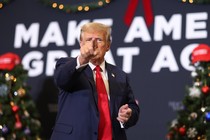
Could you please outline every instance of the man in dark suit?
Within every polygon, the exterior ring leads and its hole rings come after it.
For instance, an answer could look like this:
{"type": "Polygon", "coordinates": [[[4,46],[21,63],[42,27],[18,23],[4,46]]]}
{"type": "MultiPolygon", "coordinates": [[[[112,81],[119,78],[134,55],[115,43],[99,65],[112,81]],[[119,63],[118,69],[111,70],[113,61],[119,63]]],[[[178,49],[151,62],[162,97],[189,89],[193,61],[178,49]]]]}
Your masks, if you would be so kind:
{"type": "Polygon", "coordinates": [[[92,23],[88,23],[82,26],[80,37],[80,55],[75,58],[62,58],[57,61],[56,66],[55,75],[54,75],[56,84],[59,88],[58,111],[56,122],[52,133],[51,140],[127,140],[125,129],[135,125],[137,122],[139,117],[140,111],[139,107],[136,101],[128,80],[127,74],[115,66],[110,64],[105,61],[104,57],[106,53],[110,48],[111,42],[111,28],[103,24],[94,22],[92,23]],[[105,84],[104,88],[105,90],[107,101],[104,99],[99,99],[99,90],[103,88],[97,88],[95,72],[95,66],[100,66],[99,70],[105,84]],[[107,106],[105,104],[108,106],[108,110],[103,113],[101,107],[107,106]],[[104,119],[108,120],[101,125],[102,120],[104,119]],[[106,102],[102,105],[98,105],[102,102],[106,102]]]}

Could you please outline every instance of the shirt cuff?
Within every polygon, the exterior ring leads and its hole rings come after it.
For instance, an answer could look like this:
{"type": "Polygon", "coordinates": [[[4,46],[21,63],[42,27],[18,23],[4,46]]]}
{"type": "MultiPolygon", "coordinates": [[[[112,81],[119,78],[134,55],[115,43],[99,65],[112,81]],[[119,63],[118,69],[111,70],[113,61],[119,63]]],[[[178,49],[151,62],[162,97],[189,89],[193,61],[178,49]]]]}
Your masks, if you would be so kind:
{"type": "Polygon", "coordinates": [[[77,64],[76,69],[82,68],[83,67],[87,65],[88,65],[88,63],[81,65],[80,66],[79,57],[78,55],[77,60],[77,64]]]}
{"type": "Polygon", "coordinates": [[[118,123],[120,123],[120,127],[123,128],[124,128],[124,123],[120,122],[118,123]]]}

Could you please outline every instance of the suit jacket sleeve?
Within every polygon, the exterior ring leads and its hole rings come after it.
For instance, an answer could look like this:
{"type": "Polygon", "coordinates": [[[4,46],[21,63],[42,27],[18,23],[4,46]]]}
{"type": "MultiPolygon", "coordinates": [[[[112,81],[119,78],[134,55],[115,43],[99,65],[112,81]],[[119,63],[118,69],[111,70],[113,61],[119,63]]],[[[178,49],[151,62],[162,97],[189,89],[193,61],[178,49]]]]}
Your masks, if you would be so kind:
{"type": "Polygon", "coordinates": [[[136,124],[139,118],[140,110],[140,109],[135,99],[133,92],[129,83],[129,80],[127,74],[126,76],[127,85],[128,95],[128,104],[129,106],[132,110],[132,114],[129,120],[127,120],[129,121],[125,123],[124,126],[126,129],[136,124]]]}
{"type": "Polygon", "coordinates": [[[55,82],[58,87],[67,91],[70,91],[68,90],[72,88],[69,86],[74,84],[73,83],[72,78],[73,80],[75,75],[76,77],[79,73],[78,69],[77,71],[76,69],[77,63],[76,58],[60,58],[57,62],[55,68],[55,75],[54,73],[55,82]]]}

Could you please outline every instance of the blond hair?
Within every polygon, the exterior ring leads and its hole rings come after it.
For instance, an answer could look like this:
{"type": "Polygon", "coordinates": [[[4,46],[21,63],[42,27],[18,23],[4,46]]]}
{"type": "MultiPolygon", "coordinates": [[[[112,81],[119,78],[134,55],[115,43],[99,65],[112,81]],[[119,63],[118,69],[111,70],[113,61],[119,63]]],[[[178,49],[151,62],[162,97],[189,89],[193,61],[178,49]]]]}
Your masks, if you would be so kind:
{"type": "Polygon", "coordinates": [[[101,32],[105,33],[106,37],[108,43],[111,43],[111,27],[101,23],[93,22],[89,22],[91,23],[87,23],[81,27],[80,36],[80,40],[82,40],[82,33],[85,32],[93,32],[98,31],[96,32],[101,32]]]}

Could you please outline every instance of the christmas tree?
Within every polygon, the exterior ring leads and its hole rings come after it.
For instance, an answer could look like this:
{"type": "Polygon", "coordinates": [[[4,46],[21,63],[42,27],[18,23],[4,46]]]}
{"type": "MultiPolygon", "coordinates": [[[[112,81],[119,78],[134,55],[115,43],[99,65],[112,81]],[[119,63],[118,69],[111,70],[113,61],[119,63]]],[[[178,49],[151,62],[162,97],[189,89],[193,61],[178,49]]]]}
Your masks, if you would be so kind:
{"type": "Polygon", "coordinates": [[[40,136],[41,126],[39,119],[39,114],[34,103],[30,94],[29,93],[30,88],[26,85],[27,76],[27,72],[20,63],[20,59],[19,56],[13,53],[5,53],[0,58],[0,140],[41,140],[40,136]]]}
{"type": "Polygon", "coordinates": [[[179,110],[177,113],[177,118],[173,120],[170,124],[169,131],[167,135],[167,139],[170,140],[210,140],[210,48],[208,45],[204,44],[199,44],[192,52],[191,59],[192,63],[191,63],[194,68],[194,69],[191,74],[193,81],[193,82],[192,86],[188,87],[187,86],[186,94],[182,102],[183,106],[183,110],[179,110]]]}

